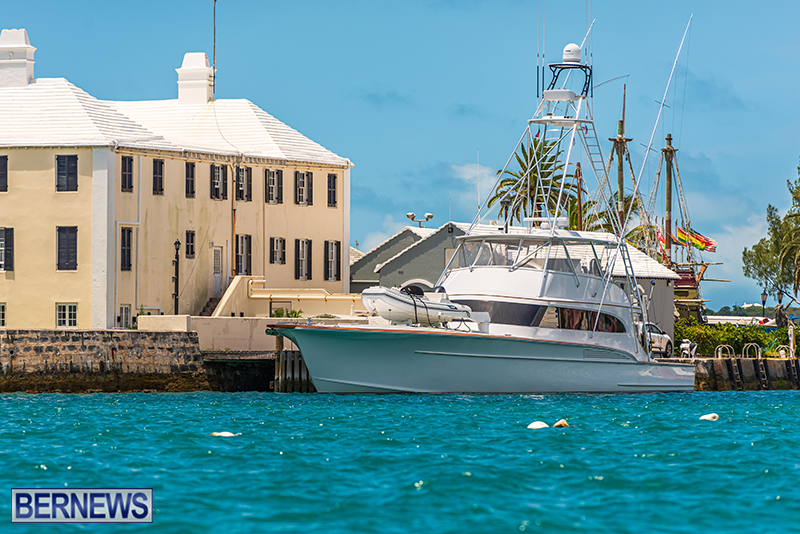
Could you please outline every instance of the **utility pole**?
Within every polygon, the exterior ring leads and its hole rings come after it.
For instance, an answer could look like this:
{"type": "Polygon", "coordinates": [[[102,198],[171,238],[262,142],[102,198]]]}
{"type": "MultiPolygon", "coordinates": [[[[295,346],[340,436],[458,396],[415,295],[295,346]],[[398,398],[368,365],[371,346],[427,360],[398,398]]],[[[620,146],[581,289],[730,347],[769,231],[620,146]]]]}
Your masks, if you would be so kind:
{"type": "MultiPolygon", "coordinates": [[[[612,141],[613,145],[610,159],[613,159],[616,152],[617,162],[617,175],[618,180],[617,189],[617,203],[618,215],[620,226],[620,231],[624,236],[624,227],[626,215],[624,205],[624,160],[628,152],[627,147],[627,143],[633,140],[632,138],[625,138],[624,134],[625,124],[625,103],[626,87],[624,84],[623,89],[623,97],[622,120],[618,121],[618,135],[614,138],[610,138],[607,140],[612,141]]],[[[636,180],[635,175],[631,179],[636,180]]]]}
{"type": "Polygon", "coordinates": [[[175,268],[174,275],[172,278],[174,285],[174,291],[172,295],[174,302],[174,315],[179,315],[179,258],[181,243],[177,238],[174,243],[175,253],[175,257],[172,262],[175,268]]]}

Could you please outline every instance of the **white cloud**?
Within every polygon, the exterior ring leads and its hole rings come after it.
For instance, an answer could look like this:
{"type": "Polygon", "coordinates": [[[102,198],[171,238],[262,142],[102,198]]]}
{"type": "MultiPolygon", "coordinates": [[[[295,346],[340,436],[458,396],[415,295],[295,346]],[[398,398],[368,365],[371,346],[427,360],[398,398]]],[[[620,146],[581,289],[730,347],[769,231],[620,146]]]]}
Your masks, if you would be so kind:
{"type": "Polygon", "coordinates": [[[454,176],[464,182],[465,187],[454,193],[454,200],[460,207],[470,209],[477,211],[478,206],[483,202],[487,195],[493,188],[497,178],[495,170],[491,167],[474,163],[459,165],[451,164],[451,169],[454,176]]]}
{"type": "Polygon", "coordinates": [[[365,251],[369,251],[380,244],[387,239],[400,231],[405,226],[405,223],[395,221],[393,216],[389,214],[385,215],[385,216],[381,226],[381,230],[377,230],[366,234],[364,238],[363,243],[359,243],[358,250],[365,251]]]}

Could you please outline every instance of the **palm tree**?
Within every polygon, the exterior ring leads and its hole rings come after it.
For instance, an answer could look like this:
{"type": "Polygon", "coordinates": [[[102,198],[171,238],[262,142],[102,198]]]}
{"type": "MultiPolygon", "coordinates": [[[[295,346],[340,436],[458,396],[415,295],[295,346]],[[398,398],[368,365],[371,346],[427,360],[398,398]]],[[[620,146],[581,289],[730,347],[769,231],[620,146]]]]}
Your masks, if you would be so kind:
{"type": "Polygon", "coordinates": [[[575,195],[574,186],[571,182],[566,183],[559,203],[559,192],[564,171],[563,163],[558,160],[562,151],[556,149],[555,143],[533,138],[532,144],[528,145],[523,144],[515,157],[519,170],[506,170],[503,174],[507,175],[499,183],[488,203],[489,208],[498,201],[506,198],[511,201],[510,205],[501,207],[499,213],[500,218],[508,218],[520,222],[529,215],[540,217],[544,213],[556,215],[566,207],[575,195]]]}

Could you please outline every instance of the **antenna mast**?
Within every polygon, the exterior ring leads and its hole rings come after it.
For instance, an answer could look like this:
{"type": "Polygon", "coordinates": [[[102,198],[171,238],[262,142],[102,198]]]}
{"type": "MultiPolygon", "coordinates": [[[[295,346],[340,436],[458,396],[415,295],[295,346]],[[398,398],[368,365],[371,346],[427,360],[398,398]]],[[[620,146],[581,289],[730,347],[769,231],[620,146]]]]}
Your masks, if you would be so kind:
{"type": "Polygon", "coordinates": [[[213,0],[213,37],[212,60],[212,98],[215,93],[216,81],[215,55],[216,41],[216,4],[217,0],[213,0]]]}

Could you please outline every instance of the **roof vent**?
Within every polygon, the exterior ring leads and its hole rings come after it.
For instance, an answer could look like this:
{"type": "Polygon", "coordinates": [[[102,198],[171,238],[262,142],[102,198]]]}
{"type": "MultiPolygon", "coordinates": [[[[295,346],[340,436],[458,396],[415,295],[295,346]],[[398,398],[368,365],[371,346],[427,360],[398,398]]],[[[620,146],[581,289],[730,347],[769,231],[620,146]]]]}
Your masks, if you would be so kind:
{"type": "Polygon", "coordinates": [[[576,44],[573,43],[566,45],[563,51],[563,63],[570,64],[568,63],[576,64],[580,64],[581,60],[581,48],[576,44]]]}
{"type": "Polygon", "coordinates": [[[203,105],[212,100],[213,90],[213,70],[210,66],[206,53],[198,52],[200,53],[187,53],[185,54],[181,68],[177,69],[179,90],[178,95],[179,104],[192,104],[203,105]]]}
{"type": "Polygon", "coordinates": [[[0,33],[0,87],[25,87],[34,80],[34,53],[36,48],[30,45],[26,29],[3,29],[0,33]]]}

